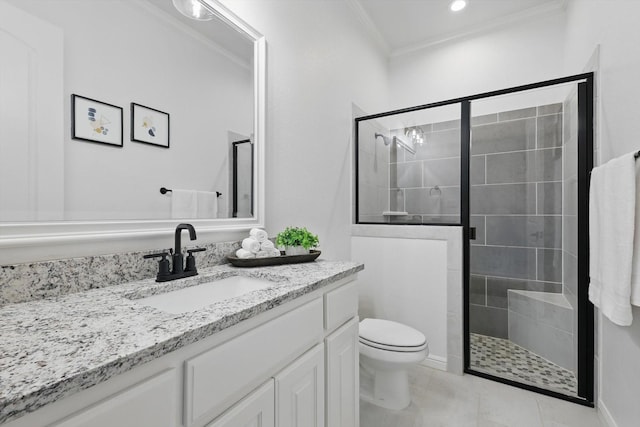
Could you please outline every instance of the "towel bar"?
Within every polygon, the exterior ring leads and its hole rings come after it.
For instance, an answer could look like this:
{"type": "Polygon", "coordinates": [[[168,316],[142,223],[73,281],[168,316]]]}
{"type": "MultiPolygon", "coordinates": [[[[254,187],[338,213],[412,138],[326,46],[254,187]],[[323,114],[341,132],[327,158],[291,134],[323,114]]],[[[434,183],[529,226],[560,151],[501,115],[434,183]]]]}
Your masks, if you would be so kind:
{"type": "MultiPolygon", "coordinates": [[[[160,189],[160,193],[162,194],[166,194],[168,192],[172,192],[172,190],[165,187],[161,187],[160,189]]],[[[222,193],[218,191],[216,191],[216,195],[218,198],[222,196],[222,193]]]]}

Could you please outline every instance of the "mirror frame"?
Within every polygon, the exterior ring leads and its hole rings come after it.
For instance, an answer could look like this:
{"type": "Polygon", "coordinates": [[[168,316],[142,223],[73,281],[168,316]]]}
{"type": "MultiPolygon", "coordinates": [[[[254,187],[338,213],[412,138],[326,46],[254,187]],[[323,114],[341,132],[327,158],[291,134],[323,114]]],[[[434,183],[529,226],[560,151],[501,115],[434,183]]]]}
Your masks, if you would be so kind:
{"type": "MultiPolygon", "coordinates": [[[[125,252],[133,247],[137,250],[147,247],[160,237],[166,242],[166,236],[173,233],[179,219],[155,220],[58,221],[54,222],[10,222],[0,223],[0,265],[49,259],[64,258],[101,253],[125,252]],[[126,247],[119,251],[111,248],[120,247],[119,243],[126,243],[126,247]]],[[[253,185],[254,183],[254,216],[250,218],[192,219],[187,220],[197,229],[199,237],[204,237],[208,241],[221,241],[235,238],[234,233],[248,230],[253,227],[264,227],[265,221],[265,144],[266,38],[217,0],[198,0],[219,19],[231,26],[254,44],[254,135],[253,140],[255,155],[253,185]]]]}

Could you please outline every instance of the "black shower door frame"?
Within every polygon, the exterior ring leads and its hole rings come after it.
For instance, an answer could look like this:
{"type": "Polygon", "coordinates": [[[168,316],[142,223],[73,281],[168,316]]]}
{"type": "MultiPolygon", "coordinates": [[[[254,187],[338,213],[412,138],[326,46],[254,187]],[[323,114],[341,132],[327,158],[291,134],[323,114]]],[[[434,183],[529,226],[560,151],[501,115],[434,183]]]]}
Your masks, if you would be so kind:
{"type": "Polygon", "coordinates": [[[460,223],[411,223],[393,222],[397,225],[432,226],[463,226],[463,325],[464,347],[464,372],[470,374],[587,406],[594,407],[594,306],[588,301],[589,265],[589,241],[588,237],[589,223],[589,177],[593,164],[593,119],[594,73],[584,73],[575,75],[463,97],[355,118],[355,173],[354,190],[355,198],[354,223],[359,224],[378,224],[359,220],[359,163],[358,159],[359,147],[359,122],[384,117],[455,104],[460,104],[461,112],[461,126],[460,149],[461,165],[460,223]],[[570,83],[577,83],[578,99],[578,144],[577,157],[578,193],[578,282],[577,303],[578,307],[577,368],[577,396],[572,396],[478,371],[473,370],[470,366],[469,288],[470,284],[470,239],[472,231],[470,222],[471,102],[488,98],[555,86],[570,83]]]}

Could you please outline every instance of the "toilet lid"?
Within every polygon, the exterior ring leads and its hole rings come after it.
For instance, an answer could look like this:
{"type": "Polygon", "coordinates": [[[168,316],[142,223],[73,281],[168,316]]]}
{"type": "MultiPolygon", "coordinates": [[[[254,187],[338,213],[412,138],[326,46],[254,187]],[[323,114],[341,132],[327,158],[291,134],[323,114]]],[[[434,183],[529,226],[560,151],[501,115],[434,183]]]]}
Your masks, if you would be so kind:
{"type": "Polygon", "coordinates": [[[375,344],[378,344],[387,347],[411,347],[412,349],[416,347],[423,347],[426,342],[425,336],[419,331],[406,325],[388,320],[378,319],[373,319],[369,318],[360,322],[359,329],[359,335],[361,340],[375,344]]]}

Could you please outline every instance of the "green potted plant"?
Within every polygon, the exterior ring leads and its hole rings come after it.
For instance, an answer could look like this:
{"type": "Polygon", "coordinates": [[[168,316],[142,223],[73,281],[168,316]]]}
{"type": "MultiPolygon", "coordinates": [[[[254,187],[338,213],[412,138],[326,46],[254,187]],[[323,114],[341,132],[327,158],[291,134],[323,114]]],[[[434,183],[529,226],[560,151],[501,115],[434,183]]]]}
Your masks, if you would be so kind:
{"type": "Polygon", "coordinates": [[[309,250],[317,246],[319,242],[317,235],[313,234],[303,227],[287,227],[285,230],[279,233],[276,238],[276,244],[279,248],[284,247],[286,255],[300,255],[309,254],[309,250]]]}

